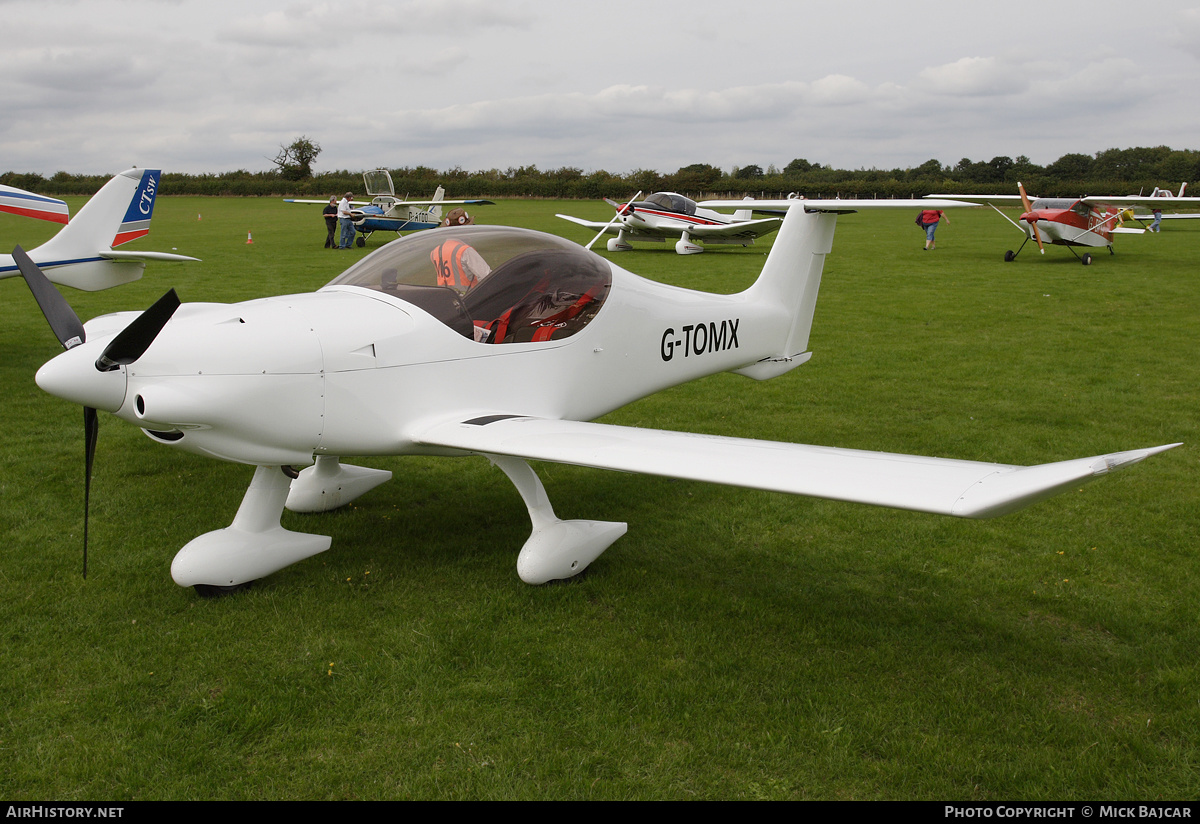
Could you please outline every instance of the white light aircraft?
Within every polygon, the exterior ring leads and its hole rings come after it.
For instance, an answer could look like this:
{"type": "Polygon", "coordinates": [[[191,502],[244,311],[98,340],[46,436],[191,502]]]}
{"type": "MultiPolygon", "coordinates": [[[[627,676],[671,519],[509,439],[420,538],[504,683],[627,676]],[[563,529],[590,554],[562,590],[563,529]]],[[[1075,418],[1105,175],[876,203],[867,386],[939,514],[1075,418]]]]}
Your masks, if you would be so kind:
{"type": "Polygon", "coordinates": [[[557,217],[587,228],[616,236],[607,241],[607,249],[612,252],[632,250],[629,241],[663,242],[668,238],[678,238],[674,248],[679,255],[699,254],[705,250],[697,241],[714,244],[752,245],[757,238],[775,231],[781,226],[782,219],[777,217],[754,219],[749,202],[735,202],[738,211],[731,215],[718,212],[681,195],[668,192],[656,192],[641,200],[634,199],[624,204],[606,199],[616,210],[615,217],[606,223],[561,214],[557,217]]]}
{"type": "MultiPolygon", "coordinates": [[[[146,261],[196,261],[196,258],[176,254],[146,251],[120,251],[113,249],[148,234],[159,183],[160,171],[133,168],[115,176],[81,208],[77,215],[49,241],[29,251],[28,256],[44,271],[52,282],[86,291],[98,291],[134,281],[142,277],[146,261]]],[[[0,254],[0,279],[21,276],[12,256],[0,254]]]]}
{"type": "MultiPolygon", "coordinates": [[[[351,201],[351,205],[361,207],[352,210],[355,228],[359,234],[355,244],[361,248],[375,231],[392,231],[397,234],[434,228],[440,225],[442,218],[442,205],[494,205],[492,201],[480,199],[462,200],[444,200],[444,187],[438,186],[432,198],[425,200],[409,200],[396,197],[390,174],[385,168],[363,173],[364,187],[371,201],[351,201]]],[[[327,204],[328,200],[284,199],[288,203],[327,204]]]]}
{"type": "Polygon", "coordinates": [[[37,382],[46,392],[84,406],[88,485],[99,409],[135,425],[159,445],[258,467],[231,525],[197,537],[179,551],[171,566],[174,581],[208,595],[229,591],[329,548],[332,538],[286,530],[280,524],[281,511],[325,511],[344,505],[390,478],[391,472],[342,464],[347,455],[484,455],[511,479],[527,506],[533,529],[516,562],[520,578],[534,585],[579,574],[627,529],[625,523],[558,519],[529,459],[673,477],[972,518],[1003,515],[1172,447],[1162,446],[1026,467],[593,424],[592,419],[659,390],[727,370],[761,381],[781,375],[810,360],[809,337],[825,256],[831,251],[837,213],[857,208],[844,200],[834,212],[807,205],[789,210],[758,280],[742,294],[714,295],[648,281],[562,238],[528,230],[488,226],[437,229],[412,235],[374,251],[317,292],[227,304],[180,304],[173,290],[144,312],[106,315],[82,324],[59,293],[27,262],[21,266],[58,339],[67,349],[38,370],[37,382]]]}
{"type": "Polygon", "coordinates": [[[69,223],[69,210],[67,204],[61,200],[44,196],[6,185],[0,185],[0,211],[62,224],[69,223]]]}

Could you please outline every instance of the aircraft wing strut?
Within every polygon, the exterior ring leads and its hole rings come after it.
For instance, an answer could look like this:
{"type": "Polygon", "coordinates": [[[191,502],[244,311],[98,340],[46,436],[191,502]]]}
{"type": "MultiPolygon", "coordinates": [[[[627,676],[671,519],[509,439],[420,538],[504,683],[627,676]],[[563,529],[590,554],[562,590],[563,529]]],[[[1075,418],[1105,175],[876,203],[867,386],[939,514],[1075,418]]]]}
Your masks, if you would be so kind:
{"type": "Polygon", "coordinates": [[[599,468],[709,482],[962,517],[987,518],[1009,513],[1179,444],[1174,444],[1028,467],[647,429],[592,423],[500,415],[436,424],[417,434],[416,441],[428,445],[599,468]]]}

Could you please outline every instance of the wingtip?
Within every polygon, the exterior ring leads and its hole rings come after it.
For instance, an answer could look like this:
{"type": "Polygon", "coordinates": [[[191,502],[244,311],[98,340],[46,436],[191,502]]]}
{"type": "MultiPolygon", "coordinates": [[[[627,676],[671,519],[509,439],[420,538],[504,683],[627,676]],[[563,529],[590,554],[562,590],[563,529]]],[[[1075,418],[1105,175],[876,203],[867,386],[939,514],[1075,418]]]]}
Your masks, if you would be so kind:
{"type": "Polygon", "coordinates": [[[1181,446],[1182,442],[1155,447],[1133,450],[1101,456],[1095,462],[1093,472],[1097,475],[1102,475],[1135,464],[1153,455],[1181,446]]]}

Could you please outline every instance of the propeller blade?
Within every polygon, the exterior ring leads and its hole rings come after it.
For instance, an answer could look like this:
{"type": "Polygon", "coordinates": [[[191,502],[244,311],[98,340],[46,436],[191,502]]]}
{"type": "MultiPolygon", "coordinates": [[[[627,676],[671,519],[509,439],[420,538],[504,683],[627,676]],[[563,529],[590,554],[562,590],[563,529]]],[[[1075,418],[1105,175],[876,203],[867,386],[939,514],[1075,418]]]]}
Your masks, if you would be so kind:
{"type": "Polygon", "coordinates": [[[83,324],[66,300],[19,244],[13,251],[13,258],[54,333],[65,349],[70,349],[86,341],[83,324]]]}
{"type": "MultiPolygon", "coordinates": [[[[1044,255],[1044,246],[1036,224],[1036,220],[1029,220],[1030,232],[1038,245],[1040,253],[1044,255]]],[[[1018,187],[1022,202],[1023,207],[1025,214],[1030,214],[1033,210],[1027,194],[1023,186],[1023,183],[1019,182],[1018,187]]]]}
{"type": "MultiPolygon", "coordinates": [[[[614,216],[605,226],[584,248],[589,250],[600,237],[605,234],[609,227],[622,216],[622,211],[619,204],[616,204],[612,201],[605,198],[606,202],[613,204],[617,211],[614,216]]],[[[635,196],[629,202],[636,201],[643,193],[640,189],[635,196]]]]}
{"type": "Polygon", "coordinates": [[[98,437],[98,418],[96,409],[91,407],[84,407],[85,453],[85,497],[83,543],[83,578],[87,578],[88,542],[88,522],[90,506],[90,487],[97,441],[98,437]]]}
{"type": "Polygon", "coordinates": [[[139,359],[151,344],[179,306],[180,302],[173,287],[112,339],[96,362],[96,368],[100,371],[112,371],[122,365],[127,365],[139,359]]]}
{"type": "Polygon", "coordinates": [[[1027,194],[1023,186],[1023,183],[1019,182],[1018,187],[1019,193],[1022,201],[1022,205],[1025,212],[1029,212],[1033,210],[1027,194]]]}

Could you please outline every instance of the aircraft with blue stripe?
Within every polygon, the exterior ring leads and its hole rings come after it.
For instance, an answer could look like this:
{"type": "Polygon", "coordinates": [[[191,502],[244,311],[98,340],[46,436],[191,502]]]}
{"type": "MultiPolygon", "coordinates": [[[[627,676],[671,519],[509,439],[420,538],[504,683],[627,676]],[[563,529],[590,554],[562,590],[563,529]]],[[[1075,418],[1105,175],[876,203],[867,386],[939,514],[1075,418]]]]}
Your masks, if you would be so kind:
{"type": "MultiPolygon", "coordinates": [[[[148,260],[179,262],[199,260],[193,257],[162,252],[117,250],[113,249],[147,235],[161,178],[161,171],[133,168],[116,175],[89,200],[72,220],[49,241],[28,252],[30,258],[44,271],[51,282],[86,291],[98,291],[140,279],[148,260]]],[[[12,255],[0,255],[0,279],[21,276],[12,255]]]]}

